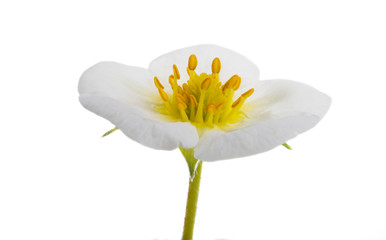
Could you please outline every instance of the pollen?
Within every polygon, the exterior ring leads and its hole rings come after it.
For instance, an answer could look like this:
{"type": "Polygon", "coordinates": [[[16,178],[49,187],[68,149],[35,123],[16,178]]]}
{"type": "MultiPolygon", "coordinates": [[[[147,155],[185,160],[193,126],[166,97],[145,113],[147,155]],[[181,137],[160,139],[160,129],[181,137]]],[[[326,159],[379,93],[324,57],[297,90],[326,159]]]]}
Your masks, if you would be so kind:
{"type": "Polygon", "coordinates": [[[210,86],[212,80],[210,79],[212,78],[206,78],[201,84],[201,90],[208,90],[210,86]]]}
{"type": "Polygon", "coordinates": [[[226,126],[239,121],[247,117],[243,107],[248,98],[254,93],[254,89],[252,88],[240,95],[240,97],[234,100],[235,91],[239,89],[242,80],[240,76],[235,74],[223,84],[220,80],[221,62],[218,57],[214,58],[211,65],[212,73],[196,73],[198,62],[196,55],[192,54],[188,60],[187,72],[190,79],[182,79],[176,64],[172,65],[172,75],[170,75],[168,81],[172,90],[171,94],[167,94],[164,87],[158,78],[154,76],[154,84],[158,91],[163,102],[155,107],[163,114],[171,117],[177,121],[190,122],[197,127],[204,127],[209,128],[226,126]],[[181,86],[176,80],[182,81],[181,86]]]}
{"type": "Polygon", "coordinates": [[[159,93],[162,99],[162,100],[167,101],[168,101],[168,96],[162,88],[158,88],[159,93]]]}
{"type": "Polygon", "coordinates": [[[197,60],[196,56],[193,54],[189,57],[188,68],[192,71],[194,71],[196,68],[198,63],[197,60]]]}
{"type": "Polygon", "coordinates": [[[212,63],[212,71],[214,74],[218,74],[220,71],[221,67],[221,63],[219,58],[215,58],[212,63]]]}
{"type": "Polygon", "coordinates": [[[191,104],[195,106],[199,105],[198,104],[196,98],[195,99],[194,95],[190,95],[191,104]]]}
{"type": "Polygon", "coordinates": [[[179,80],[180,78],[179,70],[178,69],[176,65],[174,63],[173,68],[173,72],[176,79],[179,80]]]}
{"type": "Polygon", "coordinates": [[[154,82],[155,86],[159,89],[164,89],[164,86],[162,85],[157,77],[154,77],[154,82]]]}
{"type": "Polygon", "coordinates": [[[242,94],[243,97],[247,98],[253,94],[254,90],[253,88],[249,90],[242,94]]]}

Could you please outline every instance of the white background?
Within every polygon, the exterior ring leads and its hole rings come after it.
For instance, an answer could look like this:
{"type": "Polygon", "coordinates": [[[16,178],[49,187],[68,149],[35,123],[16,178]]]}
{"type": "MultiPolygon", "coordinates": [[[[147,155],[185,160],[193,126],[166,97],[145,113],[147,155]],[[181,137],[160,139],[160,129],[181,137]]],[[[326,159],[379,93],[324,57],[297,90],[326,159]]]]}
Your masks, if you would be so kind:
{"type": "Polygon", "coordinates": [[[280,78],[297,80],[313,86],[330,95],[334,101],[330,111],[317,127],[288,142],[294,148],[292,152],[281,146],[267,153],[240,159],[204,164],[195,232],[195,240],[224,239],[276,239],[310,240],[315,239],[365,239],[375,240],[386,239],[386,159],[385,155],[386,53],[386,8],[383,1],[183,1],[37,1],[1,1],[0,6],[0,103],[1,107],[0,156],[0,239],[78,240],[121,239],[180,239],[182,230],[188,181],[188,169],[179,151],[158,151],[141,146],[118,132],[102,139],[100,135],[114,126],[110,123],[83,109],[78,101],[77,83],[80,75],[88,67],[100,61],[109,60],[145,67],[157,56],[175,49],[203,43],[211,43],[232,49],[246,56],[259,66],[262,79],[280,78]]]}

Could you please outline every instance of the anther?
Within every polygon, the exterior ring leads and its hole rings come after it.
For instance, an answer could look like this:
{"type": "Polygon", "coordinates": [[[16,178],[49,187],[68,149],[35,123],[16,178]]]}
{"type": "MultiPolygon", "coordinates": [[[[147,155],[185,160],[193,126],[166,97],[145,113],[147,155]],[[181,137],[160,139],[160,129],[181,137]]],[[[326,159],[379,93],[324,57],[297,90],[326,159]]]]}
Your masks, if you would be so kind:
{"type": "Polygon", "coordinates": [[[155,86],[159,89],[162,88],[160,89],[164,89],[164,86],[162,85],[157,77],[154,77],[154,82],[155,86]]]}
{"type": "Polygon", "coordinates": [[[197,106],[198,104],[196,99],[194,95],[190,95],[190,100],[191,104],[194,104],[194,106],[197,106]]]}
{"type": "Polygon", "coordinates": [[[177,80],[181,78],[180,77],[179,71],[176,65],[174,63],[173,65],[173,73],[177,80]]]}
{"type": "Polygon", "coordinates": [[[185,92],[190,92],[190,88],[187,83],[183,83],[182,87],[185,92]]]}
{"type": "Polygon", "coordinates": [[[196,69],[198,63],[197,60],[196,56],[193,53],[192,56],[191,54],[189,58],[188,65],[189,69],[193,71],[194,70],[196,69]]]}
{"type": "Polygon", "coordinates": [[[168,101],[168,96],[162,88],[158,88],[159,93],[161,97],[164,101],[168,101]]]}
{"type": "Polygon", "coordinates": [[[195,97],[193,96],[195,95],[190,95],[190,118],[191,120],[195,119],[196,109],[196,108],[198,105],[198,104],[195,97]]]}
{"type": "Polygon", "coordinates": [[[253,94],[254,92],[254,88],[252,88],[241,95],[246,98],[247,98],[253,94]]]}
{"type": "Polygon", "coordinates": [[[220,71],[221,67],[221,63],[219,58],[217,57],[213,60],[212,65],[212,71],[214,74],[218,74],[220,71]]]}
{"type": "Polygon", "coordinates": [[[169,82],[172,88],[173,88],[174,84],[174,75],[170,75],[169,78],[169,82]]]}
{"type": "Polygon", "coordinates": [[[240,80],[241,82],[241,78],[237,75],[233,75],[222,87],[222,90],[225,91],[225,89],[230,88],[234,88],[234,85],[240,80]]]}
{"type": "Polygon", "coordinates": [[[222,102],[216,105],[216,109],[218,110],[223,108],[225,105],[225,101],[222,102]]]}
{"type": "Polygon", "coordinates": [[[223,84],[221,88],[223,92],[229,87],[229,81],[231,80],[228,80],[224,85],[223,84]]]}
{"type": "Polygon", "coordinates": [[[234,108],[238,106],[241,102],[241,97],[240,97],[232,104],[232,108],[234,108]]]}
{"type": "Polygon", "coordinates": [[[234,91],[240,88],[241,80],[240,76],[234,75],[222,85],[218,75],[221,69],[221,63],[218,57],[214,58],[212,62],[212,74],[208,74],[204,73],[198,76],[195,70],[198,64],[197,57],[193,54],[189,56],[187,71],[189,78],[186,83],[179,85],[177,80],[181,78],[178,68],[175,64],[172,65],[173,69],[173,74],[169,76],[169,82],[173,90],[173,94],[169,96],[164,90],[164,87],[156,76],[154,78],[154,83],[158,90],[161,98],[164,102],[164,107],[159,109],[163,112],[163,108],[173,116],[177,116],[180,121],[187,122],[189,121],[200,126],[203,124],[208,127],[212,127],[218,124],[225,124],[228,122],[233,123],[245,117],[241,109],[246,99],[254,93],[254,89],[252,88],[245,92],[235,101],[233,101],[234,91]]]}
{"type": "Polygon", "coordinates": [[[189,118],[188,118],[186,113],[185,110],[187,107],[187,105],[183,102],[178,101],[177,106],[178,109],[180,113],[182,120],[182,121],[186,122],[189,121],[189,118]]]}
{"type": "Polygon", "coordinates": [[[206,124],[209,124],[209,126],[213,126],[213,117],[216,111],[216,109],[214,105],[214,103],[212,103],[208,105],[206,109],[208,113],[206,116],[205,120],[206,124]]]}
{"type": "Polygon", "coordinates": [[[184,97],[180,94],[178,93],[176,96],[177,100],[181,102],[185,102],[185,101],[184,97]]]}
{"type": "Polygon", "coordinates": [[[206,109],[209,113],[215,114],[216,110],[216,106],[215,108],[214,103],[212,103],[208,105],[206,109]]]}
{"type": "Polygon", "coordinates": [[[183,89],[178,85],[177,84],[177,89],[179,94],[182,94],[183,93],[183,89]]]}
{"type": "Polygon", "coordinates": [[[178,101],[177,105],[178,109],[182,110],[180,109],[186,109],[187,107],[187,106],[184,102],[178,101]]]}
{"type": "Polygon", "coordinates": [[[211,82],[211,78],[206,78],[201,84],[201,90],[207,90],[210,86],[211,82]]]}
{"type": "Polygon", "coordinates": [[[217,112],[215,116],[213,122],[214,120],[215,125],[216,124],[218,123],[221,116],[221,114],[220,114],[223,110],[226,104],[226,102],[224,101],[216,105],[216,112],[217,112]]]}
{"type": "Polygon", "coordinates": [[[189,103],[190,97],[188,93],[184,91],[182,94],[182,96],[183,96],[186,103],[189,103]]]}
{"type": "Polygon", "coordinates": [[[241,82],[241,78],[237,75],[234,75],[238,77],[236,79],[235,77],[235,82],[232,87],[235,92],[240,86],[241,82]]]}

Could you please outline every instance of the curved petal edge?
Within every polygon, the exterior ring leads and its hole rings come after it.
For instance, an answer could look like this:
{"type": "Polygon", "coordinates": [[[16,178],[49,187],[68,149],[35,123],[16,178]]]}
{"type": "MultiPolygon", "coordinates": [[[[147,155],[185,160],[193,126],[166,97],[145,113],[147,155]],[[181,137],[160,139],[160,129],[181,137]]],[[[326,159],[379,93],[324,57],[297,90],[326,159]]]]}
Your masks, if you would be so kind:
{"type": "Polygon", "coordinates": [[[85,108],[106,119],[113,123],[117,127],[127,136],[137,142],[151,148],[166,150],[172,150],[180,146],[184,148],[192,148],[196,146],[199,138],[196,128],[189,123],[177,122],[169,122],[159,119],[149,118],[146,113],[138,107],[125,104],[109,97],[90,94],[81,94],[79,98],[80,102],[85,108]]]}
{"type": "Polygon", "coordinates": [[[280,145],[315,126],[321,120],[328,110],[331,103],[331,98],[315,89],[305,84],[287,80],[268,80],[260,82],[256,91],[256,95],[251,105],[248,114],[248,118],[228,129],[218,129],[207,131],[202,135],[198,144],[195,150],[195,157],[203,161],[214,161],[242,157],[262,153],[280,145]]]}

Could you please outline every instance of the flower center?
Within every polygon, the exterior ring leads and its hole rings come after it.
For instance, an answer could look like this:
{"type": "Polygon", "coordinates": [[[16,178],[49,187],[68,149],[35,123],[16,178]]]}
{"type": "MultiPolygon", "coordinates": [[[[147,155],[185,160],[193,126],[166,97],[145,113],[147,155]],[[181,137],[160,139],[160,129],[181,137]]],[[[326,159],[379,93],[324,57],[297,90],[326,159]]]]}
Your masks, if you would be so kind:
{"type": "Polygon", "coordinates": [[[173,91],[172,96],[170,96],[164,91],[164,87],[160,82],[158,78],[154,76],[154,83],[158,90],[160,96],[164,103],[156,107],[157,110],[166,115],[170,116],[179,121],[190,122],[197,127],[207,127],[222,126],[240,121],[246,117],[241,108],[248,97],[253,94],[254,89],[252,88],[241,95],[237,100],[233,101],[234,92],[240,87],[241,79],[238,75],[234,75],[223,85],[219,78],[219,74],[221,67],[221,63],[219,58],[215,58],[212,63],[212,74],[202,73],[199,76],[195,71],[197,64],[197,59],[195,55],[190,55],[187,70],[189,77],[188,81],[180,86],[177,82],[180,78],[179,70],[176,65],[173,65],[173,75],[169,75],[169,82],[173,91]]]}

